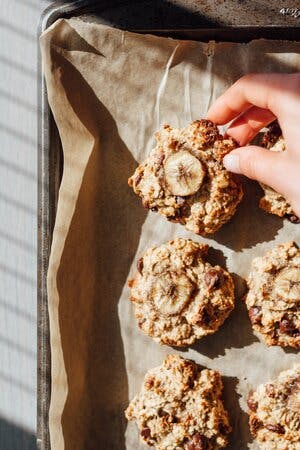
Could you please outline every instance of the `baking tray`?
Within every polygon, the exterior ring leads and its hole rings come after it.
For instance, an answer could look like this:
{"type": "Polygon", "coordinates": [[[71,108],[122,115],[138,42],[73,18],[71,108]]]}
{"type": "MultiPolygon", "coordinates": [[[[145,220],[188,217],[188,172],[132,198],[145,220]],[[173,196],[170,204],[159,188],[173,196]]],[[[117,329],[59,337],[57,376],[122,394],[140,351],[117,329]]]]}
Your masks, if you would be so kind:
{"type": "MultiPolygon", "coordinates": [[[[258,38],[300,40],[300,28],[297,24],[298,20],[289,9],[284,7],[284,2],[262,1],[240,1],[222,2],[215,0],[197,2],[187,1],[164,1],[160,0],[120,1],[107,0],[99,1],[78,0],[71,2],[55,2],[43,12],[39,25],[38,36],[58,19],[84,15],[86,20],[95,21],[131,31],[204,41],[214,40],[240,42],[245,42],[258,38]]],[[[63,166],[62,149],[58,131],[49,107],[45,83],[42,74],[40,53],[38,67],[38,92],[39,106],[38,129],[38,300],[38,390],[37,413],[37,449],[42,450],[49,450],[48,410],[50,401],[51,379],[48,309],[47,301],[46,278],[59,189],[63,166]]]]}

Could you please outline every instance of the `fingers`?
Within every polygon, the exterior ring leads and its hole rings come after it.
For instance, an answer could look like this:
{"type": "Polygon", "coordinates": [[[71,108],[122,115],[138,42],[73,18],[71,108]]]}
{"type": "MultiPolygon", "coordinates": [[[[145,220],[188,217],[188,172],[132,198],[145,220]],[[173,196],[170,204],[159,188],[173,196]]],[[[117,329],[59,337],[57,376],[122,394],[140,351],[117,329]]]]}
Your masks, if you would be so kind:
{"type": "Polygon", "coordinates": [[[280,108],[283,95],[295,96],[295,92],[299,91],[299,74],[250,74],[241,78],[236,82],[222,95],[216,100],[207,113],[207,118],[217,124],[225,124],[247,110],[253,105],[263,109],[269,109],[276,117],[280,116],[280,108]]]}
{"type": "Polygon", "coordinates": [[[287,162],[284,154],[270,151],[256,146],[249,146],[243,147],[234,150],[224,157],[223,163],[227,170],[235,173],[242,174],[250,178],[268,185],[278,192],[283,193],[285,192],[285,185],[284,178],[282,175],[287,162]]]}
{"type": "Polygon", "coordinates": [[[268,110],[253,106],[240,116],[232,122],[227,130],[227,134],[232,137],[242,146],[246,144],[253,139],[256,134],[264,127],[272,122],[275,118],[274,114],[268,110]]]}

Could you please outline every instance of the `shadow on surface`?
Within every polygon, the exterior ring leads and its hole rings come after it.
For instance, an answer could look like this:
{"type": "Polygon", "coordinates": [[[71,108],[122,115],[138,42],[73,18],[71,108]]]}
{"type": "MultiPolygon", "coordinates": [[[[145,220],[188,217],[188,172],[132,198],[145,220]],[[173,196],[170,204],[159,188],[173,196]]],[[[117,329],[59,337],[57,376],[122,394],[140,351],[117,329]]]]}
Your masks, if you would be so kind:
{"type": "Polygon", "coordinates": [[[267,242],[272,240],[283,226],[283,219],[268,213],[259,208],[259,199],[263,196],[263,192],[258,183],[243,178],[243,184],[245,195],[236,213],[228,224],[226,224],[212,237],[218,242],[236,251],[240,251],[244,249],[253,247],[259,243],[267,242]]]}
{"type": "Polygon", "coordinates": [[[248,316],[246,307],[242,298],[245,291],[245,283],[243,279],[236,274],[230,273],[234,281],[236,292],[235,308],[217,332],[210,336],[205,337],[195,343],[192,348],[198,352],[208,357],[213,358],[223,355],[225,355],[226,349],[235,348],[242,348],[249,345],[254,342],[258,341],[257,337],[254,335],[248,316]]]}
{"type": "Polygon", "coordinates": [[[16,425],[9,422],[5,418],[0,418],[0,450],[36,450],[36,438],[34,434],[16,425]]]}
{"type": "MultiPolygon", "coordinates": [[[[62,418],[62,423],[66,450],[82,449],[87,450],[98,450],[99,446],[113,450],[121,450],[125,448],[124,437],[125,428],[124,407],[128,400],[128,386],[123,345],[120,330],[118,311],[118,302],[138,245],[142,225],[145,219],[145,212],[127,184],[127,179],[133,172],[137,164],[119,136],[114,120],[79,72],[59,54],[55,52],[55,59],[62,70],[61,81],[69,102],[81,122],[94,138],[94,146],[84,172],[74,214],[68,232],[57,276],[57,285],[60,298],[59,311],[59,321],[65,365],[68,383],[68,394],[62,418]]],[[[62,188],[61,193],[62,200],[64,193],[62,188]]],[[[86,147],[81,151],[87,151],[86,147]]]]}
{"type": "Polygon", "coordinates": [[[230,423],[233,429],[232,433],[230,435],[230,443],[227,450],[239,450],[248,448],[247,445],[248,443],[252,442],[252,440],[249,429],[248,420],[248,416],[241,408],[239,402],[239,395],[236,390],[238,383],[238,379],[235,377],[230,377],[222,376],[223,385],[224,385],[223,397],[224,401],[224,405],[229,414],[230,423]]]}

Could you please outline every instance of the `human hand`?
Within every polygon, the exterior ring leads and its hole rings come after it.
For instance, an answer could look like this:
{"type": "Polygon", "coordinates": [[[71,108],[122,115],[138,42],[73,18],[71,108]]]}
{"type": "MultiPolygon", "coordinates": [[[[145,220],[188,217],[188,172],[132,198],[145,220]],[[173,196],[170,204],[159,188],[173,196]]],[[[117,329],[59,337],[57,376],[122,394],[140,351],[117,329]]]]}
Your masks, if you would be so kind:
{"type": "Polygon", "coordinates": [[[227,134],[235,139],[241,146],[225,156],[223,162],[225,167],[230,171],[247,176],[271,187],[286,198],[291,205],[295,213],[300,218],[300,73],[293,74],[250,74],[241,78],[216,100],[207,113],[207,118],[217,124],[222,125],[234,120],[228,127],[227,134]],[[247,145],[261,129],[277,118],[280,125],[287,148],[285,152],[272,152],[257,146],[247,145]]]}

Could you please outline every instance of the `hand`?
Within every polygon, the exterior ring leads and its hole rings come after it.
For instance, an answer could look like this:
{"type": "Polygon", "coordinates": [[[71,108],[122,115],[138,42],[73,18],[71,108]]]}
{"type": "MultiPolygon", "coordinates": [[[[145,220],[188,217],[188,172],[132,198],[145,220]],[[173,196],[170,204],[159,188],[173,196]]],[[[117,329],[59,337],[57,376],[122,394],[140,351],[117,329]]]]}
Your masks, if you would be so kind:
{"type": "Polygon", "coordinates": [[[235,139],[241,147],[234,150],[229,154],[225,156],[223,162],[225,167],[232,172],[239,173],[268,185],[287,199],[295,212],[300,218],[300,73],[293,74],[252,74],[244,76],[235,83],[222,95],[216,100],[207,113],[207,118],[217,124],[222,125],[234,120],[228,127],[227,134],[235,139]],[[287,151],[280,153],[272,152],[257,146],[247,145],[260,130],[277,118],[280,125],[287,147],[287,151]]]}

